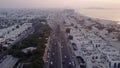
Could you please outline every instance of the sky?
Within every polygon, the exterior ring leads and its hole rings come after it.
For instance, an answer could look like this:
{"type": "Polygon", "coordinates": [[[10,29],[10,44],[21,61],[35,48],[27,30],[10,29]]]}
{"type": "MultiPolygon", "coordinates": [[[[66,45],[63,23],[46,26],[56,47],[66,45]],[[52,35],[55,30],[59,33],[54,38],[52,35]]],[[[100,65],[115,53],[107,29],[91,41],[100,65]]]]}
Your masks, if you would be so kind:
{"type": "Polygon", "coordinates": [[[80,8],[95,7],[110,8],[120,8],[120,0],[0,0],[0,8],[80,8]]]}

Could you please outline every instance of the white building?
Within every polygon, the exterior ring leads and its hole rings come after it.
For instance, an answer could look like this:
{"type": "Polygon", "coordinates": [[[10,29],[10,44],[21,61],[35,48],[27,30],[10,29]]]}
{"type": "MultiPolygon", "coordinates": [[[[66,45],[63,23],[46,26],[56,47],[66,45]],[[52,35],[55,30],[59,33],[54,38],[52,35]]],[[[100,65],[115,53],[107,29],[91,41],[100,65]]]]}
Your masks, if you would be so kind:
{"type": "MultiPolygon", "coordinates": [[[[15,44],[17,42],[28,36],[29,34],[33,33],[34,30],[32,26],[32,23],[25,23],[23,24],[16,24],[10,27],[3,29],[0,30],[0,38],[1,36],[0,41],[0,45],[2,50],[2,47],[12,48],[10,47],[15,44]]],[[[6,59],[7,52],[6,51],[2,51],[4,52],[1,52],[0,57],[0,61],[2,64],[2,61],[6,59]]]]}
{"type": "Polygon", "coordinates": [[[110,54],[112,55],[107,55],[107,58],[108,64],[110,68],[120,68],[120,54],[110,54]]]}

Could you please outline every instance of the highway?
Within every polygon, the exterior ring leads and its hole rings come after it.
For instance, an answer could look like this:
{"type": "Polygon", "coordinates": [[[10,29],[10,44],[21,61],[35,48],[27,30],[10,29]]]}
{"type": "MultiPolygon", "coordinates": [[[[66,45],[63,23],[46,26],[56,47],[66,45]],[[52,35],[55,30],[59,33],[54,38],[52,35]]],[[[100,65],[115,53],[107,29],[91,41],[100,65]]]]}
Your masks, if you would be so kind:
{"type": "Polygon", "coordinates": [[[63,34],[61,34],[61,44],[62,50],[61,48],[62,54],[62,56],[63,68],[74,68],[73,64],[71,63],[73,62],[71,56],[70,52],[69,51],[69,47],[67,45],[65,38],[63,34]]]}
{"type": "Polygon", "coordinates": [[[55,30],[54,28],[51,34],[51,37],[50,42],[48,55],[49,59],[48,57],[48,66],[45,67],[50,68],[76,68],[75,65],[75,64],[72,58],[72,53],[69,53],[72,51],[69,51],[70,49],[68,46],[64,32],[62,31],[61,30],[59,25],[58,24],[55,28],[55,30]]]}
{"type": "Polygon", "coordinates": [[[50,53],[49,57],[50,55],[49,64],[49,68],[61,68],[62,66],[61,67],[62,64],[61,60],[61,56],[60,52],[61,54],[60,49],[60,43],[59,45],[58,40],[56,36],[57,36],[55,31],[53,31],[51,35],[50,46],[50,53]]]}
{"type": "MultiPolygon", "coordinates": [[[[51,28],[52,28],[52,31],[50,36],[50,40],[48,46],[47,58],[46,57],[45,68],[62,68],[62,60],[61,60],[61,50],[60,50],[60,43],[59,44],[58,37],[57,37],[57,26],[54,25],[51,25],[52,27],[51,28]]],[[[52,20],[52,19],[50,20],[50,22],[54,22],[55,19],[52,20]]],[[[51,18],[51,17],[50,17],[51,18]]]]}
{"type": "Polygon", "coordinates": [[[59,31],[58,29],[59,33],[58,31],[61,44],[61,48],[62,58],[62,64],[63,68],[75,68],[72,62],[75,62],[73,61],[72,60],[71,56],[72,58],[72,53],[70,53],[69,49],[70,51],[70,49],[67,44],[66,37],[65,38],[65,33],[62,31],[61,30],[59,26],[58,25],[59,29],[59,31]]]}

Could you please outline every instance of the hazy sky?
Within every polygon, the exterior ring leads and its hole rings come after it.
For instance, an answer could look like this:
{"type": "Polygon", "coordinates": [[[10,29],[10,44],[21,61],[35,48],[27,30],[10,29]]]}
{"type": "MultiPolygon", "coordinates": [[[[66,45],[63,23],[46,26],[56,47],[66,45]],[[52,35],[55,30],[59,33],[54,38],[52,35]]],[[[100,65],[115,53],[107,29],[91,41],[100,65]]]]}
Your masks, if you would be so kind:
{"type": "Polygon", "coordinates": [[[0,8],[56,8],[57,7],[61,8],[65,7],[70,8],[74,8],[89,7],[103,7],[107,8],[105,7],[110,8],[120,8],[120,0],[0,0],[0,8]]]}

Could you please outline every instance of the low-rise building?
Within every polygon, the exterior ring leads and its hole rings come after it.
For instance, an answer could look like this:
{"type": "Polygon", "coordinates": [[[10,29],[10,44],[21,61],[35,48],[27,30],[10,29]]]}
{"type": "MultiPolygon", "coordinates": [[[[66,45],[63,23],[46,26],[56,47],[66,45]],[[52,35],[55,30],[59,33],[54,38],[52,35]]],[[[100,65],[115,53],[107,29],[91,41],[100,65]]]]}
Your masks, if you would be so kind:
{"type": "Polygon", "coordinates": [[[0,65],[4,60],[8,57],[6,57],[8,53],[7,54],[7,49],[11,48],[12,46],[13,45],[17,42],[23,39],[28,36],[28,35],[33,33],[34,31],[34,27],[33,29],[32,23],[24,23],[22,24],[16,24],[7,28],[1,29],[0,30],[0,38],[1,36],[0,41],[0,63],[1,61],[0,65]]]}

